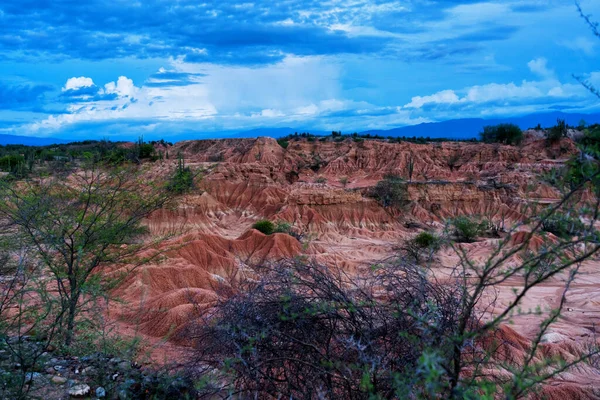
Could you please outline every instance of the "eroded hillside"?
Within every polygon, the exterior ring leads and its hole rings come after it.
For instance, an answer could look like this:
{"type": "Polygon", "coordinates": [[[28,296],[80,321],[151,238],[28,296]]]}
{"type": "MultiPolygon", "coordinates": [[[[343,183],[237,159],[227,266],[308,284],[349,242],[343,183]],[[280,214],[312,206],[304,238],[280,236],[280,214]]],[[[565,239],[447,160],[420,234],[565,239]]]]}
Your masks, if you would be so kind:
{"type": "MultiPolygon", "coordinates": [[[[477,215],[508,226],[560,199],[561,193],[539,179],[544,172],[561,166],[578,150],[568,138],[551,146],[544,141],[530,137],[521,147],[486,144],[449,142],[431,144],[393,143],[371,140],[290,141],[285,149],[272,138],[190,141],[177,143],[169,152],[182,154],[187,166],[202,173],[195,189],[179,199],[176,207],[155,212],[147,223],[153,233],[178,232],[176,237],[162,244],[166,257],[140,269],[117,290],[130,307],[122,313],[131,321],[136,321],[143,333],[155,338],[168,336],[178,343],[176,332],[187,324],[197,307],[209,307],[219,295],[217,288],[230,285],[243,276],[253,276],[255,265],[295,257],[306,257],[353,274],[394,254],[400,242],[415,235],[422,228],[443,229],[445,218],[462,215],[477,215]],[[408,182],[408,202],[402,210],[384,208],[368,195],[370,189],[387,174],[396,174],[408,182]],[[283,233],[267,235],[251,228],[260,219],[289,222],[300,239],[283,233]]],[[[583,273],[572,286],[564,317],[545,340],[546,351],[573,358],[584,341],[592,336],[598,315],[596,298],[600,292],[598,262],[590,261],[583,266],[583,273]]],[[[547,389],[553,395],[581,393],[581,387],[587,385],[584,398],[596,398],[599,371],[587,364],[555,381],[547,389]]],[[[558,275],[526,296],[526,307],[555,308],[564,284],[564,277],[558,275]]],[[[509,346],[518,359],[540,318],[530,315],[515,318],[512,328],[506,327],[509,346]]],[[[500,238],[483,238],[464,247],[473,260],[485,260],[500,238]]],[[[454,251],[448,248],[441,252],[435,274],[442,277],[460,261],[454,251]]],[[[508,281],[496,287],[498,309],[510,298],[517,281],[508,281]]],[[[151,174],[166,175],[174,169],[175,160],[163,160],[152,165],[151,174]]],[[[513,239],[515,244],[520,240],[518,234],[513,239]]]]}

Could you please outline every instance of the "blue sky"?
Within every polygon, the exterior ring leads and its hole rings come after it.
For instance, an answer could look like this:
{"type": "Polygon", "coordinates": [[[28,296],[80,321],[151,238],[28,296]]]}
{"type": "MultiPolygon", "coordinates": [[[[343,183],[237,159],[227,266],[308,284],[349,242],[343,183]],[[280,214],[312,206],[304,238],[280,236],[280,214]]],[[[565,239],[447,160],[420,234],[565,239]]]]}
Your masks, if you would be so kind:
{"type": "MultiPolygon", "coordinates": [[[[600,41],[579,16],[573,0],[541,0],[466,1],[436,0],[324,0],[251,1],[123,0],[1,0],[0,11],[0,133],[73,139],[107,137],[111,138],[209,136],[214,132],[290,126],[308,129],[349,131],[390,128],[418,123],[470,117],[494,118],[548,111],[599,112],[598,101],[573,78],[574,74],[600,86],[600,41]]],[[[581,0],[582,9],[600,20],[600,1],[581,0]]]]}

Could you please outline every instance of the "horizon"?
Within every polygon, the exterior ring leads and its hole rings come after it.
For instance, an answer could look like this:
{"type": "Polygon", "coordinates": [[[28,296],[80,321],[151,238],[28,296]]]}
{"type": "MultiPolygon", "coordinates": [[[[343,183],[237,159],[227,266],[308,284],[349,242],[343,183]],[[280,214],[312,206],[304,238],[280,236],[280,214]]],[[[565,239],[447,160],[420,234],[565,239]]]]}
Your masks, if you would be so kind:
{"type": "MultiPolygon", "coordinates": [[[[0,134],[76,140],[125,137],[174,138],[194,132],[212,135],[258,129],[297,127],[315,131],[361,132],[468,118],[496,119],[517,118],[525,115],[556,112],[591,114],[600,111],[597,98],[575,79],[574,75],[594,85],[600,85],[598,42],[572,2],[484,1],[377,2],[373,1],[312,3],[294,2],[281,7],[262,2],[197,4],[184,1],[168,7],[159,2],[132,3],[96,1],[84,4],[7,1],[0,5],[0,20],[8,29],[0,41],[2,75],[0,86],[0,134]]],[[[584,14],[599,15],[600,6],[591,1],[581,1],[584,14]]]]}

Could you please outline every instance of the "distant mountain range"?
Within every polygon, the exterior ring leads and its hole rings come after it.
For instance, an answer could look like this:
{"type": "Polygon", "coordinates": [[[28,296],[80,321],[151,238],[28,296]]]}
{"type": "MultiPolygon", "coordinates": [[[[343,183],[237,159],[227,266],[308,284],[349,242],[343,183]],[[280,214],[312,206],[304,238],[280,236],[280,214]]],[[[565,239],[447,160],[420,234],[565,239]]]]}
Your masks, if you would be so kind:
{"type": "Polygon", "coordinates": [[[0,145],[17,144],[32,146],[44,146],[48,145],[66,143],[71,141],[54,138],[48,138],[32,137],[24,136],[10,135],[0,134],[0,145]]]}
{"type": "MultiPolygon", "coordinates": [[[[539,124],[543,127],[550,127],[556,124],[557,119],[564,119],[570,126],[577,126],[583,120],[588,124],[600,123],[600,113],[590,114],[553,112],[534,114],[517,117],[486,119],[457,119],[431,123],[427,123],[384,130],[374,130],[360,131],[358,133],[385,136],[400,137],[404,136],[409,137],[418,136],[434,138],[464,139],[477,138],[484,126],[505,123],[514,123],[523,129],[534,128],[539,124]]],[[[165,140],[173,141],[215,138],[247,138],[264,136],[277,138],[295,133],[309,132],[316,135],[329,135],[330,131],[315,130],[303,128],[303,129],[288,127],[265,127],[242,131],[230,131],[191,133],[182,134],[171,137],[164,137],[165,140]]],[[[0,145],[11,144],[22,144],[34,146],[40,146],[65,143],[69,141],[56,138],[43,138],[8,135],[0,135],[0,145]]],[[[344,131],[346,135],[354,131],[344,131]]]]}
{"type": "MultiPolygon", "coordinates": [[[[581,114],[558,112],[534,114],[518,117],[499,118],[491,119],[470,118],[449,120],[440,122],[426,123],[383,130],[371,130],[361,131],[357,133],[385,136],[400,137],[404,136],[409,137],[418,136],[434,138],[445,138],[462,139],[477,138],[485,125],[494,125],[502,123],[513,123],[523,129],[534,128],[539,124],[543,127],[550,127],[555,125],[558,119],[564,119],[570,126],[577,126],[583,120],[588,124],[600,123],[600,113],[594,114],[581,114]]],[[[332,132],[286,127],[284,128],[261,128],[237,132],[228,132],[222,136],[244,138],[261,136],[280,137],[297,132],[309,132],[316,135],[327,135],[332,132]]],[[[354,132],[348,131],[343,133],[348,134],[354,132]]]]}

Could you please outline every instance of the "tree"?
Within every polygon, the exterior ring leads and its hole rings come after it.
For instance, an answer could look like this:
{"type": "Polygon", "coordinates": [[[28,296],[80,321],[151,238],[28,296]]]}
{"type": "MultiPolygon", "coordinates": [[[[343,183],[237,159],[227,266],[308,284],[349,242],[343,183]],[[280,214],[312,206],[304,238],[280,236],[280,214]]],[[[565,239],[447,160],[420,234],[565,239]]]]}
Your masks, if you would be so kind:
{"type": "Polygon", "coordinates": [[[523,139],[523,134],[521,129],[517,125],[506,123],[504,124],[500,124],[493,126],[485,126],[480,134],[481,140],[486,143],[500,143],[508,145],[517,145],[521,143],[523,139]]]}
{"type": "Polygon", "coordinates": [[[113,270],[128,263],[132,268],[144,261],[135,258],[142,246],[137,240],[147,231],[141,221],[167,202],[169,198],[163,189],[154,187],[147,182],[141,183],[134,172],[127,170],[104,170],[91,167],[71,175],[65,180],[54,177],[2,186],[0,193],[0,217],[8,222],[9,226],[21,235],[56,283],[60,303],[61,327],[64,336],[63,343],[69,347],[75,334],[78,312],[86,301],[85,297],[104,292],[114,284],[117,278],[113,275],[98,273],[109,266],[113,270]]]}
{"type": "Polygon", "coordinates": [[[391,207],[396,209],[400,209],[408,203],[408,193],[405,181],[396,175],[386,175],[383,180],[378,182],[370,191],[370,195],[374,198],[385,208],[391,207]]]}

